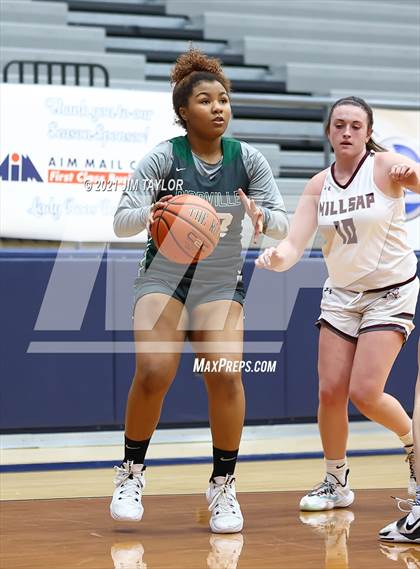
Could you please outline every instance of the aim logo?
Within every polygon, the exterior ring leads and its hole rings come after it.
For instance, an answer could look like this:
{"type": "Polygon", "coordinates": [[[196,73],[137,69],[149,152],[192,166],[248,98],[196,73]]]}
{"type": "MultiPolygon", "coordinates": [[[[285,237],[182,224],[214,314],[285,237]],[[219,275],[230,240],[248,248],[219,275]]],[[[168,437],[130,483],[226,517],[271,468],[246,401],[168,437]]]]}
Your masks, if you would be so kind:
{"type": "Polygon", "coordinates": [[[29,157],[15,153],[13,153],[6,156],[6,157],[0,165],[0,179],[7,181],[25,182],[33,180],[39,182],[43,182],[42,178],[29,157]]]}

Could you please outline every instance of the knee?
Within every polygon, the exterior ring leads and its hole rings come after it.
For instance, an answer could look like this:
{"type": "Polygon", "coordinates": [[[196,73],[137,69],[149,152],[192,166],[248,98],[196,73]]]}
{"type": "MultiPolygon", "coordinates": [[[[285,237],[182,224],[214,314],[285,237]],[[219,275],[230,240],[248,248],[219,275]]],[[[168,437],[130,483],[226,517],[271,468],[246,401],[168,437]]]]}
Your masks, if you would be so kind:
{"type": "Polygon", "coordinates": [[[337,381],[336,377],[333,381],[328,381],[328,379],[324,379],[320,382],[319,391],[319,403],[324,406],[331,407],[343,406],[347,405],[348,400],[348,396],[347,381],[344,377],[342,381],[337,381]]]}
{"type": "Polygon", "coordinates": [[[145,396],[155,396],[161,394],[165,394],[174,378],[176,370],[172,371],[170,367],[166,368],[162,366],[151,362],[143,363],[135,369],[136,370],[131,388],[131,392],[140,393],[145,396]]]}
{"type": "Polygon", "coordinates": [[[241,376],[242,375],[234,373],[223,372],[214,375],[213,377],[207,379],[207,385],[209,392],[223,398],[224,400],[229,399],[233,400],[242,395],[243,391],[243,386],[241,376]]]}
{"type": "Polygon", "coordinates": [[[350,388],[350,398],[352,402],[363,415],[369,415],[369,413],[378,403],[381,393],[378,393],[377,390],[370,389],[369,387],[364,387],[358,386],[350,388]]]}

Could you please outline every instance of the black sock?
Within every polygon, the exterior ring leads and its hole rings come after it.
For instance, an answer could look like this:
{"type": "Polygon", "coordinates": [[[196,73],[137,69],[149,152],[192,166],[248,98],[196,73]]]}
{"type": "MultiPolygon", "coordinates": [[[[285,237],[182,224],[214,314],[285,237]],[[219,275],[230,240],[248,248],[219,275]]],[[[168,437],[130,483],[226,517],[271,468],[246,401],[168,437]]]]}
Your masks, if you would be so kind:
{"type": "Polygon", "coordinates": [[[124,462],[132,461],[136,464],[144,464],[145,457],[151,438],[144,440],[140,441],[136,441],[132,440],[125,436],[124,458],[124,462]]]}
{"type": "Polygon", "coordinates": [[[211,476],[211,480],[218,476],[226,477],[226,475],[234,473],[235,468],[239,449],[233,451],[223,450],[217,448],[213,446],[213,471],[211,476]]]}

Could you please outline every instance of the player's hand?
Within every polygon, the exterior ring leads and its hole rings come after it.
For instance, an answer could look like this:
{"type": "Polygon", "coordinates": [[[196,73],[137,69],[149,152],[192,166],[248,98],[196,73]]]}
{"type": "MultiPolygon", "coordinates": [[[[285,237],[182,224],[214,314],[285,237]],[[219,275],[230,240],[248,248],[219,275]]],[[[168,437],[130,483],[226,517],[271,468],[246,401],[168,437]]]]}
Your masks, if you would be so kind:
{"type": "Polygon", "coordinates": [[[274,271],[282,271],[284,266],[285,258],[283,254],[278,251],[276,247],[270,247],[265,250],[257,259],[255,262],[256,267],[274,271]]]}
{"type": "Polygon", "coordinates": [[[414,174],[415,172],[414,168],[405,164],[396,164],[391,167],[389,174],[391,179],[397,182],[402,182],[414,174]]]}
{"type": "Polygon", "coordinates": [[[253,242],[256,243],[260,234],[262,233],[263,227],[263,223],[264,215],[261,209],[256,205],[254,200],[248,198],[240,187],[237,191],[242,203],[244,206],[247,214],[250,218],[254,228],[253,242]]]}
{"type": "Polygon", "coordinates": [[[161,209],[165,207],[167,201],[168,201],[174,197],[171,195],[167,195],[162,197],[161,197],[158,202],[156,202],[152,205],[146,225],[147,233],[150,234],[150,230],[151,226],[154,221],[154,217],[159,209],[161,209]]]}

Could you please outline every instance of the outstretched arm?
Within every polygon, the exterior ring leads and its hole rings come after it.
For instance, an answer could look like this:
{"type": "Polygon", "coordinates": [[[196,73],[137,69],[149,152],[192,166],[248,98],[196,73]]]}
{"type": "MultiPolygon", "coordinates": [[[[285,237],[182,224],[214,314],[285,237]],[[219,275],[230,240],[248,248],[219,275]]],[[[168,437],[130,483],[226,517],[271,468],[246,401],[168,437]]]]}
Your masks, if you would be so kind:
{"type": "Polygon", "coordinates": [[[378,176],[380,184],[398,195],[402,195],[404,187],[414,192],[420,193],[420,164],[401,154],[389,151],[389,152],[378,153],[375,157],[379,167],[378,172],[374,177],[378,176]]]}
{"type": "Polygon", "coordinates": [[[277,246],[266,249],[256,260],[256,267],[277,271],[284,271],[292,267],[301,257],[307,244],[316,230],[317,226],[317,211],[319,198],[326,175],[326,170],[315,176],[308,182],[300,199],[292,221],[288,237],[277,246]]]}

